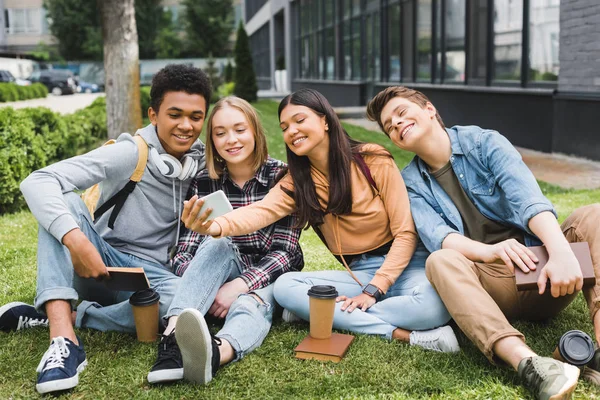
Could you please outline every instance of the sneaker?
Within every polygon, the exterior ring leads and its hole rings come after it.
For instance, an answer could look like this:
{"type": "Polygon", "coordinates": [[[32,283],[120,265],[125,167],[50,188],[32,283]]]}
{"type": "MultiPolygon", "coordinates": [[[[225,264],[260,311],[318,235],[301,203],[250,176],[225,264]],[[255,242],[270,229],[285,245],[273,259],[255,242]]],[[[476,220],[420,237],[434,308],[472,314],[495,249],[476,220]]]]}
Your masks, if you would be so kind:
{"type": "Polygon", "coordinates": [[[440,352],[445,352],[450,353],[459,352],[460,348],[456,337],[451,327],[449,326],[444,326],[436,329],[421,331],[412,331],[410,334],[410,345],[419,346],[425,349],[440,352]]]}
{"type": "Polygon", "coordinates": [[[283,309],[282,315],[282,319],[284,322],[291,323],[302,321],[302,319],[292,312],[287,309],[283,309]]]}
{"type": "Polygon", "coordinates": [[[218,338],[212,336],[210,332],[203,316],[198,310],[192,309],[186,309],[179,316],[176,324],[175,335],[180,348],[183,362],[183,374],[185,379],[200,384],[205,384],[211,381],[220,366],[220,352],[218,346],[222,341],[218,338]]]}
{"type": "Polygon", "coordinates": [[[533,392],[537,399],[544,400],[557,400],[570,399],[573,392],[576,386],[580,371],[577,367],[551,358],[535,356],[525,358],[518,364],[518,375],[525,381],[525,385],[533,392]]]}
{"type": "Polygon", "coordinates": [[[84,370],[87,364],[86,355],[81,340],[78,338],[80,345],[76,345],[69,339],[60,336],[53,338],[49,348],[44,355],[37,368],[38,376],[36,390],[41,394],[70,389],[74,387],[78,384],[78,376],[80,372],[84,370]]]}
{"type": "Polygon", "coordinates": [[[175,333],[174,331],[167,335],[163,335],[158,346],[158,351],[157,360],[148,374],[147,379],[150,384],[161,383],[183,380],[183,364],[180,350],[175,337],[175,333]]]}
{"type": "Polygon", "coordinates": [[[592,359],[583,370],[582,374],[582,378],[587,381],[593,384],[600,386],[600,349],[597,349],[592,359]]]}
{"type": "Polygon", "coordinates": [[[12,302],[0,307],[0,330],[5,332],[14,331],[40,326],[48,327],[48,320],[46,316],[39,313],[33,306],[20,302],[12,302]]]}

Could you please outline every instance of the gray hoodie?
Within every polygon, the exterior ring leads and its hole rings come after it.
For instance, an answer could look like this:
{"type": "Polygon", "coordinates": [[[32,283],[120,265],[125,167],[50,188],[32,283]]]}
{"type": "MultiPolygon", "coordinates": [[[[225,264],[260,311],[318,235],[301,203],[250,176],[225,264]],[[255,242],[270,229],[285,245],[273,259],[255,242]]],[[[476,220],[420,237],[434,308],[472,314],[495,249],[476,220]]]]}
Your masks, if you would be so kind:
{"type": "MultiPolygon", "coordinates": [[[[99,182],[101,186],[101,195],[98,207],[125,186],[134,170],[138,159],[137,146],[129,133],[122,133],[115,144],[101,147],[83,155],[64,160],[34,172],[22,182],[20,188],[30,209],[43,228],[61,242],[64,235],[79,226],[66,205],[63,194],[77,190],[84,190],[99,182]]],[[[142,179],[127,199],[116,220],[113,231],[107,225],[112,209],[108,211],[97,220],[95,226],[97,232],[112,246],[120,251],[168,266],[170,261],[169,250],[176,242],[178,223],[183,200],[192,178],[183,181],[165,177],[160,172],[149,156],[142,179]]],[[[154,125],[150,125],[137,131],[150,146],[156,148],[159,154],[166,153],[159,141],[154,125]]],[[[198,140],[186,154],[200,161],[200,169],[205,168],[204,145],[198,140]]]]}

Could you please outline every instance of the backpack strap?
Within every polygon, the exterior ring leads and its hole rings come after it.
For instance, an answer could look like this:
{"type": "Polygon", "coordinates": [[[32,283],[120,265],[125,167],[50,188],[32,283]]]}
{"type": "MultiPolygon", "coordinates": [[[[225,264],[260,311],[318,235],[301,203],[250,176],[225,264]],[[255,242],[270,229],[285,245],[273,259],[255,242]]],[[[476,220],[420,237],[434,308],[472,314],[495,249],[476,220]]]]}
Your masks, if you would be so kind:
{"type": "Polygon", "coordinates": [[[94,222],[102,216],[107,211],[114,206],[108,222],[108,226],[110,229],[114,229],[114,224],[119,213],[129,195],[133,192],[137,184],[141,179],[144,173],[148,157],[148,146],[144,139],[140,135],[135,135],[133,138],[138,148],[138,161],[135,169],[129,180],[125,186],[97,209],[94,214],[94,222]]]}

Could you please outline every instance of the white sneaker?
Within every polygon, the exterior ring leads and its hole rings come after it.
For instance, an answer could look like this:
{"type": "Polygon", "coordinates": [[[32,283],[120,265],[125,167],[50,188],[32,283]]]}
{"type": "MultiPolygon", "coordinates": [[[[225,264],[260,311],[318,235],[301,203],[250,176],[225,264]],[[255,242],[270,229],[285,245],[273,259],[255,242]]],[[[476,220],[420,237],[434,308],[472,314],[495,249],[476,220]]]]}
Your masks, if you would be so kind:
{"type": "Polygon", "coordinates": [[[282,319],[284,322],[291,323],[302,321],[302,319],[292,312],[286,309],[284,309],[282,315],[282,319]]]}
{"type": "Polygon", "coordinates": [[[420,346],[426,349],[441,352],[446,352],[451,353],[461,351],[455,335],[451,327],[446,325],[442,327],[430,330],[420,331],[412,331],[410,334],[410,345],[420,346]]]}

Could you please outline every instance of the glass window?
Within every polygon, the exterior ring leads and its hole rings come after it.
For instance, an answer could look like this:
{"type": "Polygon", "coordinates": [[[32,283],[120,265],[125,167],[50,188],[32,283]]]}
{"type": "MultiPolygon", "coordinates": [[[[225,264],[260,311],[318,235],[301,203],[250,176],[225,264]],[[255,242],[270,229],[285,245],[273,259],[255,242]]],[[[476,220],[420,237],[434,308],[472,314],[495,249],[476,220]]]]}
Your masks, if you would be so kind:
{"type": "Polygon", "coordinates": [[[488,37],[487,30],[488,0],[471,0],[469,5],[470,27],[469,54],[468,63],[469,61],[469,75],[470,83],[485,85],[487,73],[487,43],[488,37]]]}
{"type": "Polygon", "coordinates": [[[523,0],[494,0],[494,63],[493,78],[496,80],[520,80],[521,70],[522,35],[523,13],[523,0]]]}
{"type": "Polygon", "coordinates": [[[414,55],[415,48],[414,15],[415,6],[413,2],[404,2],[402,5],[401,17],[402,21],[401,28],[402,54],[401,58],[402,62],[401,75],[401,80],[405,82],[414,81],[414,64],[415,60],[414,55]]]}
{"type": "Polygon", "coordinates": [[[554,1],[542,0],[530,0],[529,43],[530,48],[529,59],[530,64],[529,77],[530,81],[557,81],[559,70],[559,17],[560,5],[558,0],[554,1]]]}
{"type": "Polygon", "coordinates": [[[6,20],[5,23],[5,30],[7,34],[25,34],[29,33],[38,34],[42,32],[42,17],[39,8],[29,8],[27,9],[7,9],[5,13],[6,20]]]}
{"type": "Polygon", "coordinates": [[[418,0],[417,19],[417,81],[424,81],[429,82],[431,79],[431,66],[432,62],[431,57],[432,27],[432,0],[418,0]]]}
{"type": "Polygon", "coordinates": [[[388,80],[391,81],[399,82],[401,78],[401,62],[400,64],[401,40],[400,30],[401,24],[401,9],[399,3],[388,7],[387,17],[388,19],[388,31],[389,39],[388,37],[389,61],[389,73],[388,80]]]}
{"type": "Polygon", "coordinates": [[[435,68],[435,82],[438,83],[442,82],[442,42],[442,34],[443,36],[442,27],[442,0],[438,0],[435,4],[435,37],[435,61],[436,59],[435,68]]]}
{"type": "Polygon", "coordinates": [[[466,59],[465,52],[465,38],[466,4],[466,0],[446,0],[445,17],[445,29],[446,65],[444,73],[444,82],[464,82],[465,78],[465,63],[466,59]]]}
{"type": "Polygon", "coordinates": [[[362,77],[361,59],[362,55],[361,48],[361,39],[360,30],[361,22],[360,18],[354,18],[352,21],[352,51],[353,55],[352,60],[352,80],[360,80],[362,77]]]}
{"type": "Polygon", "coordinates": [[[352,49],[353,51],[352,41],[351,20],[346,20],[343,24],[343,50],[344,68],[344,72],[342,78],[346,80],[352,80],[352,49]]]}
{"type": "Polygon", "coordinates": [[[325,58],[325,79],[335,79],[335,34],[333,28],[329,28],[325,30],[325,51],[326,49],[325,58]]]}
{"type": "Polygon", "coordinates": [[[250,36],[250,46],[252,50],[253,63],[257,77],[271,77],[270,58],[269,25],[266,24],[250,36]]]}

